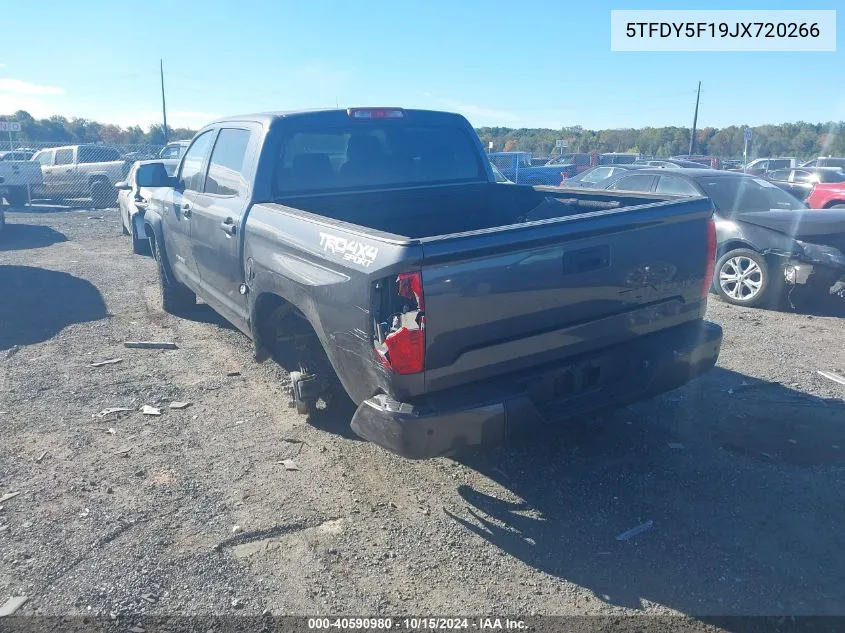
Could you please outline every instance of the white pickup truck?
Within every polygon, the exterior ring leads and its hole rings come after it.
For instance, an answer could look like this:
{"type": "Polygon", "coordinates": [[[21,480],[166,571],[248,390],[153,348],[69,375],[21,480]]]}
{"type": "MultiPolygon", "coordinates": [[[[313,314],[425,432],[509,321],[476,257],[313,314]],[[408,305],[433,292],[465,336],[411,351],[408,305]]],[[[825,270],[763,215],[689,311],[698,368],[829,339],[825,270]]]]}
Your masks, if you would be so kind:
{"type": "Polygon", "coordinates": [[[28,202],[30,198],[29,193],[39,189],[42,184],[42,172],[39,163],[27,160],[1,160],[0,165],[0,199],[5,198],[9,205],[15,207],[22,206],[28,202]]]}
{"type": "Polygon", "coordinates": [[[91,198],[94,207],[108,207],[116,204],[117,192],[114,185],[124,179],[132,162],[124,160],[116,149],[110,147],[97,145],[74,145],[40,150],[31,160],[41,166],[43,184],[33,193],[33,197],[56,199],[91,198]]]}

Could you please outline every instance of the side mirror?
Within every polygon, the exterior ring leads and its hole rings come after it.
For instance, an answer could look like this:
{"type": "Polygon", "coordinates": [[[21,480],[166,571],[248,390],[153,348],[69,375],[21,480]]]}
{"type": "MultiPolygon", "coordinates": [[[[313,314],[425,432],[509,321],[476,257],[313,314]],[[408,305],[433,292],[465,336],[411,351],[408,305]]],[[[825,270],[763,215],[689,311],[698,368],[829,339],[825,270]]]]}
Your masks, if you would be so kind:
{"type": "Polygon", "coordinates": [[[163,163],[157,162],[140,165],[136,173],[136,182],[139,187],[147,187],[151,188],[164,187],[174,187],[176,184],[176,178],[169,176],[163,163]]]}
{"type": "Polygon", "coordinates": [[[127,190],[131,190],[132,187],[128,183],[124,181],[120,181],[120,182],[115,183],[114,188],[115,186],[115,189],[123,191],[127,190]]]}

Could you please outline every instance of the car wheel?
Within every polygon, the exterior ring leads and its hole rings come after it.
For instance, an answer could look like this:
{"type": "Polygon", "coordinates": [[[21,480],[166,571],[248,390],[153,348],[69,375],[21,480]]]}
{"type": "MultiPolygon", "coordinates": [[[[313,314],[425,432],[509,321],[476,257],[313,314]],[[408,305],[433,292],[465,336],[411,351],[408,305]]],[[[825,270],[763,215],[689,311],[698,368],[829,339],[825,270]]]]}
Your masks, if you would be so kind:
{"type": "Polygon", "coordinates": [[[717,263],[714,283],[717,294],[728,303],[751,307],[760,305],[767,298],[770,279],[769,265],[761,254],[749,249],[735,249],[724,254],[717,263]]]}
{"type": "Polygon", "coordinates": [[[834,204],[827,208],[836,209],[845,209],[845,204],[834,204]]]}
{"type": "Polygon", "coordinates": [[[5,194],[5,197],[11,207],[23,207],[27,202],[27,191],[25,187],[14,187],[9,189],[8,193],[5,194]]]}
{"type": "Polygon", "coordinates": [[[159,280],[159,284],[162,297],[162,309],[166,312],[179,316],[184,315],[196,306],[196,295],[188,288],[174,279],[169,279],[163,260],[163,254],[160,248],[156,248],[156,259],[158,264],[159,280]]]}

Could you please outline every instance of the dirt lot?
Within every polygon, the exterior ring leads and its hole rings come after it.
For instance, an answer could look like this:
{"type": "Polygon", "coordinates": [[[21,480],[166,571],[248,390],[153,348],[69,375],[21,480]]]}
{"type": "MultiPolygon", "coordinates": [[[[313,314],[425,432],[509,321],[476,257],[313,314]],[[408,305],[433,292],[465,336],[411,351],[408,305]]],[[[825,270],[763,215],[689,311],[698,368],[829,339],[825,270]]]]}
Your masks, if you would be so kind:
{"type": "Polygon", "coordinates": [[[688,387],[620,412],[611,419],[566,428],[556,435],[464,455],[421,462],[406,461],[352,436],[346,414],[325,415],[310,425],[289,407],[284,372],[271,362],[255,364],[247,340],[202,305],[192,321],[171,317],[160,310],[153,260],[133,255],[114,211],[44,209],[36,213],[10,213],[0,249],[0,493],[21,492],[0,509],[0,605],[13,594],[30,596],[19,613],[63,614],[189,613],[508,614],[606,614],[643,613],[729,614],[845,614],[845,403],[845,388],[816,375],[819,368],[845,373],[845,319],[833,315],[739,309],[711,300],[710,317],[725,327],[725,343],[718,368],[688,387]],[[178,350],[126,350],[125,340],[177,341],[178,350]],[[624,542],[615,536],[649,520],[652,527],[624,542]],[[106,407],[127,407],[133,411],[95,417],[106,407]],[[161,416],[142,415],[141,405],[161,406],[161,416]],[[93,368],[90,363],[116,358],[123,362],[93,368]],[[186,409],[169,409],[171,401],[191,402],[186,409]],[[286,470],[284,459],[294,459],[300,470],[286,470]]]}

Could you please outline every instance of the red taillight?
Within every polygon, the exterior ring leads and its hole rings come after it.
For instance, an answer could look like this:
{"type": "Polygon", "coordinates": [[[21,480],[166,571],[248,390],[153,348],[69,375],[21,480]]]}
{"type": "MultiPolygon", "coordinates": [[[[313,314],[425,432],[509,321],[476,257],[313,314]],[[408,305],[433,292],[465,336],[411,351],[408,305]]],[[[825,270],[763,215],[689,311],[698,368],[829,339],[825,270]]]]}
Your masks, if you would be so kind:
{"type": "Polygon", "coordinates": [[[411,330],[406,327],[402,327],[388,336],[385,340],[387,351],[387,360],[390,367],[397,373],[403,375],[417,373],[424,371],[424,362],[425,340],[424,329],[411,330]]]}
{"type": "Polygon", "coordinates": [[[403,273],[398,275],[397,282],[399,295],[410,300],[416,300],[419,311],[424,311],[424,300],[423,295],[421,274],[418,271],[413,273],[403,273]]]}
{"type": "Polygon", "coordinates": [[[356,119],[392,119],[404,117],[404,110],[400,108],[348,108],[347,111],[349,117],[356,119]]]}
{"type": "Polygon", "coordinates": [[[704,280],[701,292],[701,299],[706,300],[712,286],[715,271],[717,247],[717,240],[715,227],[715,223],[712,217],[707,220],[707,256],[704,280]]]}
{"type": "Polygon", "coordinates": [[[421,272],[416,272],[399,274],[396,279],[396,292],[399,296],[414,302],[416,306],[404,306],[401,313],[393,316],[392,331],[384,337],[383,342],[376,350],[383,364],[402,376],[425,371],[425,326],[423,286],[421,272]]]}

